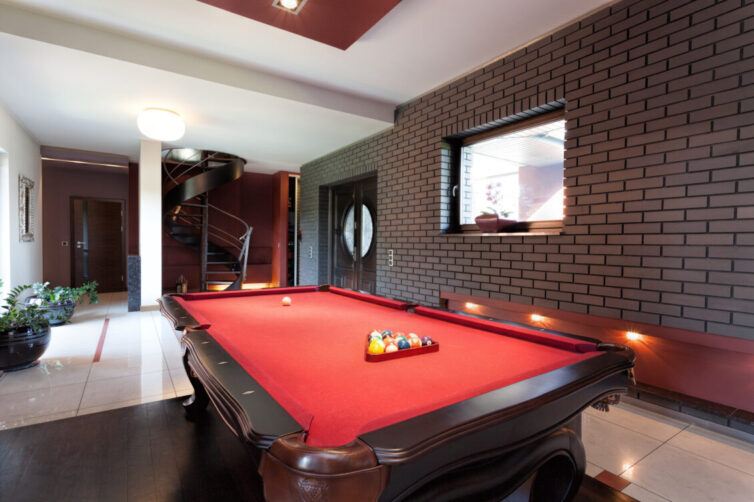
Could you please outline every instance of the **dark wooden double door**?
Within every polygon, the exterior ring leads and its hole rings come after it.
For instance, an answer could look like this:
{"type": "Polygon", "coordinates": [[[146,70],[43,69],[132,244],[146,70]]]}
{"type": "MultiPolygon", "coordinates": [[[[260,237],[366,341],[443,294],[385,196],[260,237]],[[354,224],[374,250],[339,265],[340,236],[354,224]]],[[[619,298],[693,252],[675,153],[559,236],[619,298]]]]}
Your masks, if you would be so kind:
{"type": "Polygon", "coordinates": [[[108,200],[71,197],[71,276],[72,286],[77,287],[87,282],[94,281],[99,282],[98,291],[103,292],[125,291],[124,212],[124,202],[120,200],[108,200]]]}
{"type": "Polygon", "coordinates": [[[331,283],[335,286],[372,293],[376,293],[377,251],[377,181],[375,177],[365,179],[337,186],[332,189],[331,220],[332,236],[331,247],[331,283]]]}

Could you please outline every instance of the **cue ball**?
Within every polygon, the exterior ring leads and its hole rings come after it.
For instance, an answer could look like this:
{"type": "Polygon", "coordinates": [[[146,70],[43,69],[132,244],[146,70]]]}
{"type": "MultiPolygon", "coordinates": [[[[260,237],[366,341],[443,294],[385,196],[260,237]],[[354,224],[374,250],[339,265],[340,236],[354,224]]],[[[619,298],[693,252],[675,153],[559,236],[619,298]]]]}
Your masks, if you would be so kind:
{"type": "Polygon", "coordinates": [[[282,305],[285,306],[290,306],[292,302],[291,303],[291,298],[286,296],[282,298],[282,305]]]}

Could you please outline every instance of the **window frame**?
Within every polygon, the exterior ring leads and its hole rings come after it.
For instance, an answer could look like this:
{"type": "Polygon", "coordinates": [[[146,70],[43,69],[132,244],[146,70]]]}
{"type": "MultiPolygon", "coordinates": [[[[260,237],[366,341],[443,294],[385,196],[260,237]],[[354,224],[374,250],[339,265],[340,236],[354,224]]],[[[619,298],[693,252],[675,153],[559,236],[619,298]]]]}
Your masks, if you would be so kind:
{"type": "MultiPolygon", "coordinates": [[[[452,209],[451,213],[453,233],[483,235],[476,223],[461,225],[461,206],[462,200],[461,173],[461,154],[463,148],[500,136],[546,123],[565,119],[565,110],[561,108],[556,110],[537,115],[477,133],[470,134],[459,137],[446,139],[451,148],[452,183],[451,188],[452,209]]],[[[493,235],[526,234],[560,234],[564,227],[564,220],[542,220],[530,222],[519,222],[493,235]]],[[[565,171],[563,177],[563,186],[565,190],[565,171]]],[[[564,147],[564,163],[565,161],[565,145],[564,147]]]]}

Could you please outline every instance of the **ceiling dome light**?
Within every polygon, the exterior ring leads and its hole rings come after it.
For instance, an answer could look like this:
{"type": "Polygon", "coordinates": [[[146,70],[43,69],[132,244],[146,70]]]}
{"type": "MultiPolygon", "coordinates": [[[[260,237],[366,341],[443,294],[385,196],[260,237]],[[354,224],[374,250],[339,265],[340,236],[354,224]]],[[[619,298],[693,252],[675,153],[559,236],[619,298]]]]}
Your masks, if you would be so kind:
{"type": "Polygon", "coordinates": [[[296,9],[297,6],[298,8],[299,0],[280,0],[280,4],[284,7],[291,10],[296,9]]]}
{"type": "Polygon", "coordinates": [[[137,120],[137,125],[140,132],[145,136],[151,139],[161,141],[175,141],[183,137],[185,130],[185,124],[180,114],[170,110],[158,108],[148,108],[139,113],[137,120]]]}

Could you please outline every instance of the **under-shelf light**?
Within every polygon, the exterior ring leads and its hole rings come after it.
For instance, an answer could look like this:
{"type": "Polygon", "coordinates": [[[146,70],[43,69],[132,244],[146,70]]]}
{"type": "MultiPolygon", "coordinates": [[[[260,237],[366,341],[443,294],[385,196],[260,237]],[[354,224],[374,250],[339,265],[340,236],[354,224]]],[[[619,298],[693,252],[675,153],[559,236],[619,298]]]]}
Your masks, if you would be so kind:
{"type": "Polygon", "coordinates": [[[640,333],[632,331],[627,331],[626,333],[626,337],[628,340],[635,341],[639,340],[643,337],[640,333]]]}

